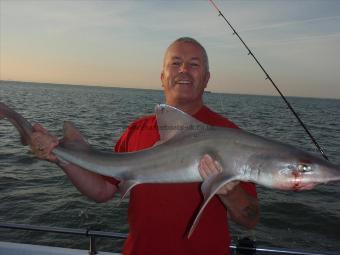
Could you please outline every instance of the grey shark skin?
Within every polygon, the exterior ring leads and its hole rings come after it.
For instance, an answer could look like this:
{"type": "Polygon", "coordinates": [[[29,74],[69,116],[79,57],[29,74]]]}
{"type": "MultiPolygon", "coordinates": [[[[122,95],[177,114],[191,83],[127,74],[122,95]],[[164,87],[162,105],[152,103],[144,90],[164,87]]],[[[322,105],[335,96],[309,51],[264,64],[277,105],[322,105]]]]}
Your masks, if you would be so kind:
{"type": "MultiPolygon", "coordinates": [[[[136,185],[144,183],[178,183],[203,182],[201,187],[204,199],[188,235],[190,237],[194,230],[205,207],[210,200],[222,186],[231,181],[240,181],[251,182],[271,188],[296,191],[308,189],[312,189],[317,184],[340,180],[340,167],[333,164],[323,159],[289,145],[267,139],[241,130],[210,126],[200,122],[189,115],[173,107],[165,105],[157,105],[155,111],[161,139],[155,146],[138,152],[124,153],[102,152],[92,149],[82,136],[70,122],[64,122],[64,141],[52,151],[61,161],[74,164],[93,172],[120,180],[119,189],[123,197],[136,185]],[[219,161],[223,168],[222,172],[203,181],[198,172],[199,161],[204,154],[208,154],[219,161]]],[[[0,118],[7,118],[18,130],[25,145],[31,143],[32,127],[30,123],[19,114],[0,102],[0,118]]]]}

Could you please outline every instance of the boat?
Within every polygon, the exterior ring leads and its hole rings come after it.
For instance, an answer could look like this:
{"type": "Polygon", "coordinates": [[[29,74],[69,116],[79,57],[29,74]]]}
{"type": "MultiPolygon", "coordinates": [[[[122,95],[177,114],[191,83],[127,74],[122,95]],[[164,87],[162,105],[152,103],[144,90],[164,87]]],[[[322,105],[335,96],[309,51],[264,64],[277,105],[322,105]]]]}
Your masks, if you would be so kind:
{"type": "MultiPolygon", "coordinates": [[[[83,236],[85,238],[89,238],[89,249],[87,250],[42,245],[38,245],[19,243],[0,241],[0,254],[9,255],[83,255],[87,254],[92,255],[96,254],[99,255],[118,255],[121,253],[115,253],[98,251],[96,245],[96,239],[99,238],[126,239],[128,235],[124,233],[97,231],[98,230],[66,228],[42,226],[10,223],[0,223],[0,229],[31,231],[37,231],[47,233],[53,233],[83,236]]],[[[300,250],[279,248],[260,247],[256,247],[254,242],[246,237],[239,240],[238,244],[234,244],[230,245],[231,254],[236,255],[335,255],[339,255],[340,252],[313,252],[300,250]]]]}

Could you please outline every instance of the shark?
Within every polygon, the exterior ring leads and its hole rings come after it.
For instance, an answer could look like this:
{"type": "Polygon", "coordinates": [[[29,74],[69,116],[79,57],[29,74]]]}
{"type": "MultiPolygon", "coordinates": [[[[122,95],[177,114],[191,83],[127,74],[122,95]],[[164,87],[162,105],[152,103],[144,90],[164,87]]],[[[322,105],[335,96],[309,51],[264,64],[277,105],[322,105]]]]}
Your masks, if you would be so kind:
{"type": "MultiPolygon", "coordinates": [[[[202,182],[201,189],[203,196],[203,200],[192,224],[189,228],[188,237],[190,238],[198,223],[204,209],[211,199],[223,185],[233,181],[250,182],[273,189],[298,191],[312,189],[317,185],[340,180],[340,167],[320,157],[291,145],[269,139],[238,129],[211,126],[201,122],[177,108],[163,104],[155,106],[155,111],[160,137],[160,141],[152,147],[141,151],[124,153],[105,152],[97,150],[90,145],[72,122],[64,122],[63,130],[64,136],[59,145],[52,151],[62,162],[71,163],[90,171],[119,180],[119,188],[122,200],[134,186],[145,183],[181,183],[202,182]],[[200,160],[204,154],[208,154],[219,162],[223,169],[220,173],[203,180],[199,173],[198,168],[200,160]]],[[[0,119],[6,119],[12,123],[19,132],[23,145],[31,145],[33,129],[28,120],[5,104],[0,102],[0,119]]]]}

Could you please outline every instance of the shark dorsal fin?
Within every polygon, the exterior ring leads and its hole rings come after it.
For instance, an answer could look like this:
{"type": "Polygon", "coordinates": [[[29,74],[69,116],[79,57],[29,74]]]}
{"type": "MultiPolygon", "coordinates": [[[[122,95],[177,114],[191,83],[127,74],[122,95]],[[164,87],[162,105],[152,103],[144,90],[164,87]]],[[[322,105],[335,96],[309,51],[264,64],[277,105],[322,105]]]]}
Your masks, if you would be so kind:
{"type": "Polygon", "coordinates": [[[156,106],[155,111],[157,122],[158,127],[160,135],[160,143],[163,143],[169,140],[175,136],[179,134],[187,133],[192,132],[192,133],[202,131],[208,129],[209,126],[203,123],[186,113],[174,107],[165,104],[161,104],[156,106]]]}
{"type": "Polygon", "coordinates": [[[72,122],[65,121],[64,124],[63,128],[64,136],[61,142],[61,145],[64,147],[70,147],[80,149],[90,149],[90,146],[86,140],[83,136],[74,125],[72,122]]]}

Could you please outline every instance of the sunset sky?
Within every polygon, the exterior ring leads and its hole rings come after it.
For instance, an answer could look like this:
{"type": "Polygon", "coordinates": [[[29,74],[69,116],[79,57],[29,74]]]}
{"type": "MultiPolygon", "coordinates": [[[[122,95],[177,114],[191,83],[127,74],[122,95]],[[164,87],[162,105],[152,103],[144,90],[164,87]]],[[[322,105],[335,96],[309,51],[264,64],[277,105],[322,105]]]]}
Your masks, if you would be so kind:
{"type": "MultiPolygon", "coordinates": [[[[209,55],[211,77],[208,90],[219,92],[276,95],[273,88],[237,38],[208,1],[158,0],[125,1],[93,0],[0,0],[0,80],[10,80],[89,85],[160,89],[160,75],[164,50],[175,39],[182,36],[194,37],[204,45],[209,55]]],[[[340,1],[331,0],[267,1],[238,1],[214,0],[220,9],[233,25],[284,93],[291,96],[323,97],[340,98],[340,1]]]]}

